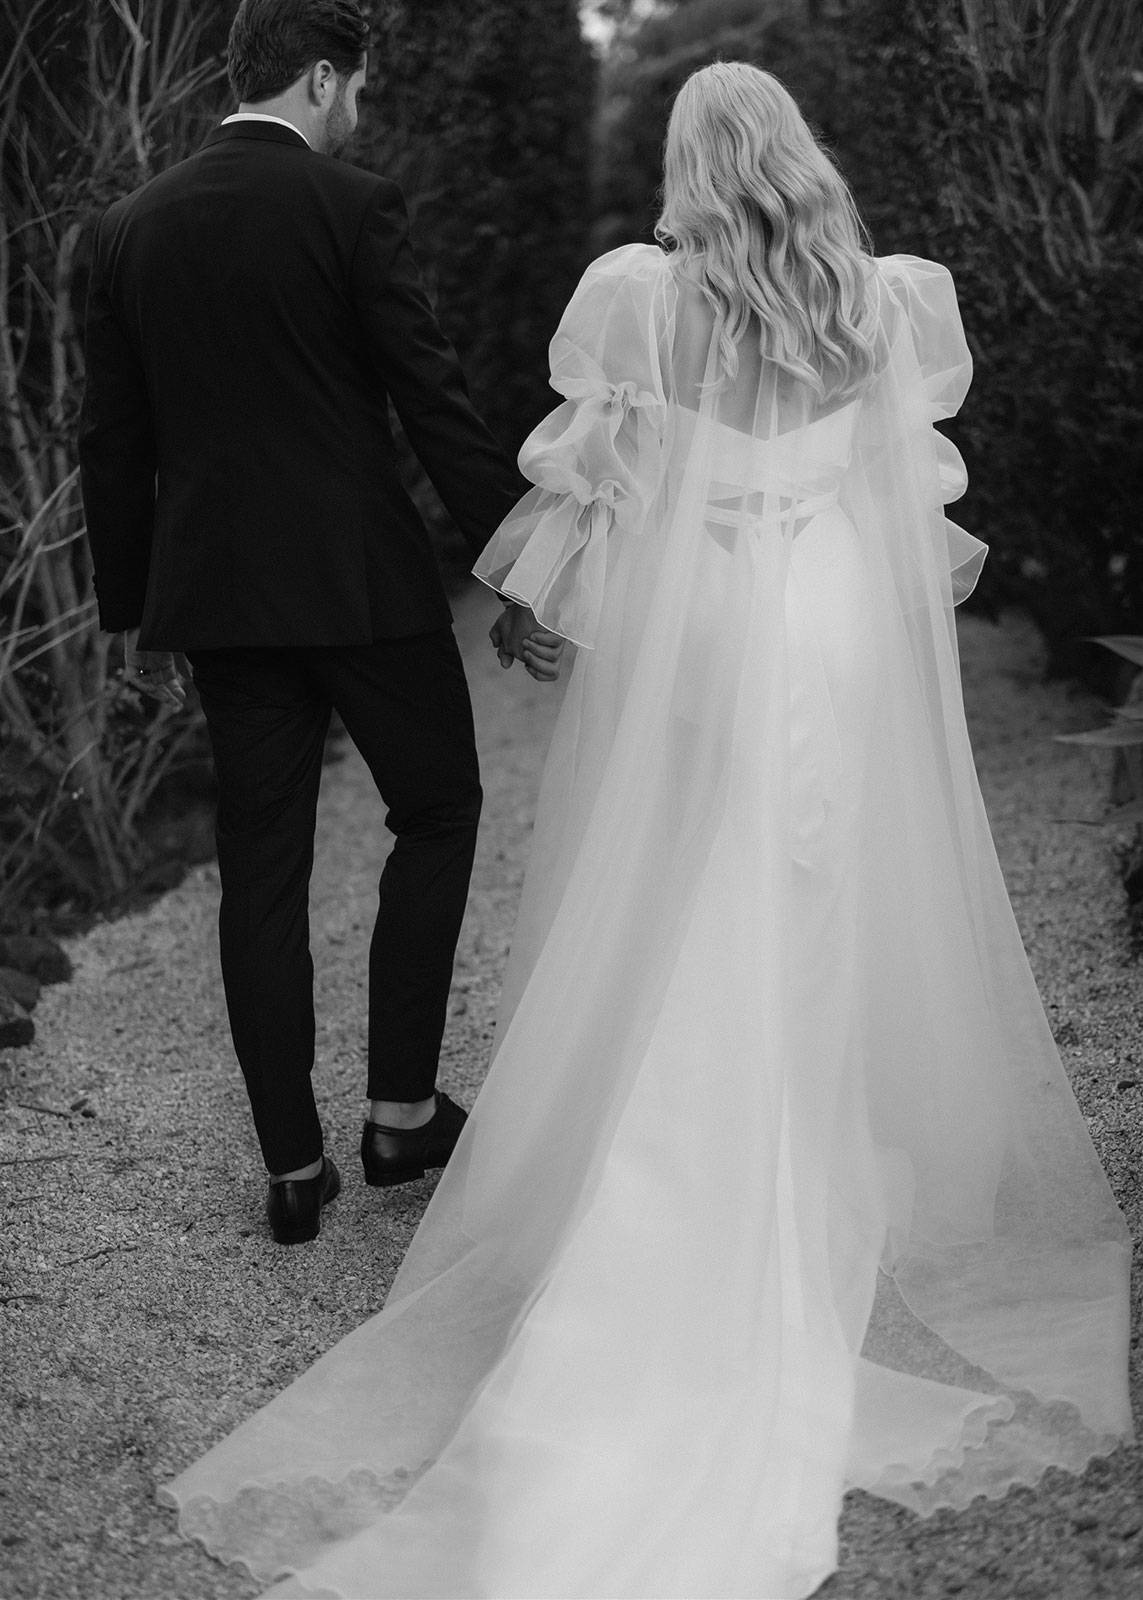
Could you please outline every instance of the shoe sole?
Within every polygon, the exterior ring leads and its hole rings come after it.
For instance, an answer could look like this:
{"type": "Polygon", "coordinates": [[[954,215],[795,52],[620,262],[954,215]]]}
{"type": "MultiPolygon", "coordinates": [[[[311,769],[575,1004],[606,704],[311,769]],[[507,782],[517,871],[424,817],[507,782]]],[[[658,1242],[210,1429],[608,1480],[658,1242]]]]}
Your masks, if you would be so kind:
{"type": "Polygon", "coordinates": [[[427,1169],[423,1167],[402,1169],[374,1177],[365,1172],[365,1181],[368,1186],[385,1188],[395,1186],[424,1177],[427,1169]]]}
{"type": "Polygon", "coordinates": [[[274,1242],[279,1245],[288,1246],[312,1241],[320,1235],[320,1220],[319,1223],[311,1229],[284,1234],[271,1230],[274,1242]]]}

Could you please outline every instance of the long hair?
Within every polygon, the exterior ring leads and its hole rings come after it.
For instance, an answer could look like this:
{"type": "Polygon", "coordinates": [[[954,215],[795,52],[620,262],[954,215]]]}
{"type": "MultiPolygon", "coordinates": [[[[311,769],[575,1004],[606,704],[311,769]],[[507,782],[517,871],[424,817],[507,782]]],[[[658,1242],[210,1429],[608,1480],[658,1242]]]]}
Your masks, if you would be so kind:
{"type": "Polygon", "coordinates": [[[664,157],[663,208],[654,233],[661,243],[692,268],[714,313],[723,374],[733,379],[738,367],[738,344],[756,317],[763,354],[826,399],[856,392],[873,373],[876,312],[869,294],[869,242],[847,185],[805,121],[791,95],[774,76],[743,62],[718,62],[693,73],[680,89],[671,112],[664,157]]]}

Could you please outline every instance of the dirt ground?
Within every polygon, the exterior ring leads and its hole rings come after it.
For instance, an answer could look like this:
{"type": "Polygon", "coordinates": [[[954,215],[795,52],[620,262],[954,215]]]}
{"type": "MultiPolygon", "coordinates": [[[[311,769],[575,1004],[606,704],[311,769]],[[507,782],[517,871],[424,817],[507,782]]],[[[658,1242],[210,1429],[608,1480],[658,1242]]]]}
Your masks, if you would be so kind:
{"type": "MultiPolygon", "coordinates": [[[[0,1597],[4,1600],[235,1600],[258,1592],[249,1579],[182,1543],[154,1497],[155,1484],[172,1476],[377,1308],[430,1194],[431,1178],[391,1191],[368,1191],[361,1182],[355,1154],[363,1106],[365,957],[379,866],[387,847],[378,800],[353,752],[325,773],[312,901],[319,1023],[316,1085],[329,1143],[347,1182],[315,1245],[286,1251],[270,1244],[262,1218],[264,1180],[227,1031],[215,951],[217,872],[204,866],[147,912],[98,927],[71,945],[76,980],[44,992],[32,1048],[0,1053],[0,1193],[5,1211],[0,1279],[0,1597]]],[[[1131,959],[1113,857],[1114,833],[1089,825],[1107,793],[1106,762],[1097,754],[1051,743],[1051,734],[1091,724],[1097,710],[1086,696],[1043,682],[1036,634],[1017,617],[1001,626],[962,618],[965,691],[983,787],[1017,916],[1072,1082],[1118,1196],[1139,1235],[1143,1099],[1143,965],[1131,959]]],[[[841,1566],[821,1600],[1126,1600],[1143,1592],[1143,1452],[1135,1448],[1093,1464],[1082,1480],[1051,1473],[1038,1488],[925,1521],[862,1494],[846,1498],[841,1566]]],[[[498,667],[483,637],[496,605],[482,590],[458,602],[458,629],[470,668],[488,797],[469,910],[458,956],[441,1085],[470,1104],[486,1066],[494,1005],[526,855],[535,791],[558,692],[498,667]]],[[[1139,1389],[1138,1314],[1132,1370],[1139,1389]]]]}

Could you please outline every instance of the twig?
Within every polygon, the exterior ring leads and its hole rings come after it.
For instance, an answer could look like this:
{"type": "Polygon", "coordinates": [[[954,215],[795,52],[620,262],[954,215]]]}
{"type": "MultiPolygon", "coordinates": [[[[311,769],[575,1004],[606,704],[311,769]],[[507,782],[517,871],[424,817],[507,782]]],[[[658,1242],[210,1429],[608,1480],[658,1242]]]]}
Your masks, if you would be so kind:
{"type": "Polygon", "coordinates": [[[131,62],[127,101],[128,117],[133,149],[140,174],[144,177],[149,176],[149,166],[147,144],[143,123],[140,94],[144,61],[148,46],[148,42],[137,19],[126,0],[111,0],[112,8],[123,23],[131,38],[131,62]]]}
{"type": "Polygon", "coordinates": [[[67,1119],[73,1114],[69,1111],[55,1108],[37,1103],[32,1103],[13,1101],[12,1104],[22,1109],[34,1112],[47,1114],[67,1119]]]}
{"type": "Polygon", "coordinates": [[[0,1294],[0,1304],[7,1305],[19,1301],[42,1301],[44,1297],[40,1293],[30,1292],[19,1292],[10,1294],[0,1294]]]}
{"type": "Polygon", "coordinates": [[[142,1248],[142,1244],[126,1244],[109,1246],[55,1263],[48,1270],[57,1271],[83,1262],[118,1253],[131,1253],[142,1248]]]}

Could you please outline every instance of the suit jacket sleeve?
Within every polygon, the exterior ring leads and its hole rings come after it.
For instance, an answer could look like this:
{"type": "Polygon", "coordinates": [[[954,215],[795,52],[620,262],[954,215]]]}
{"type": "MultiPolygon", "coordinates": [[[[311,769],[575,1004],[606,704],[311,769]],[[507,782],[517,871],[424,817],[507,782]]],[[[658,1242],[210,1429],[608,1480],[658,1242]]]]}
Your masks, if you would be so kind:
{"type": "Polygon", "coordinates": [[[374,362],[391,396],[407,436],[446,507],[475,554],[479,554],[496,528],[529,487],[474,409],[458,358],[433,313],[410,244],[404,200],[395,184],[381,182],[364,218],[352,263],[352,289],[374,362]]]}
{"type": "Polygon", "coordinates": [[[79,427],[79,453],[82,492],[102,629],[121,632],[140,625],[148,581],[156,496],[156,454],[152,413],[142,368],[113,306],[103,254],[101,225],[97,239],[85,324],[86,382],[79,427]]]}

